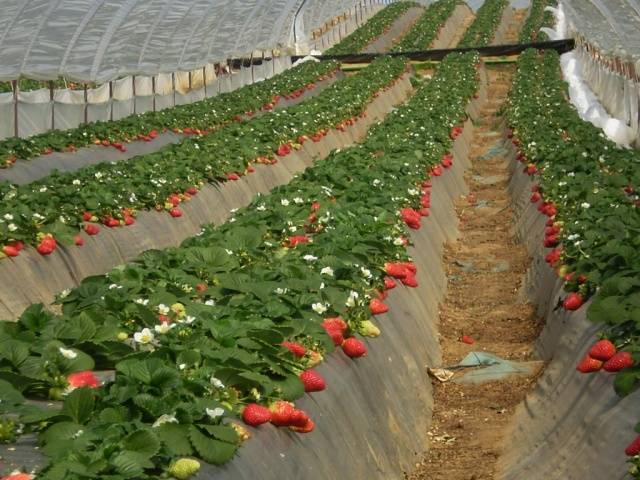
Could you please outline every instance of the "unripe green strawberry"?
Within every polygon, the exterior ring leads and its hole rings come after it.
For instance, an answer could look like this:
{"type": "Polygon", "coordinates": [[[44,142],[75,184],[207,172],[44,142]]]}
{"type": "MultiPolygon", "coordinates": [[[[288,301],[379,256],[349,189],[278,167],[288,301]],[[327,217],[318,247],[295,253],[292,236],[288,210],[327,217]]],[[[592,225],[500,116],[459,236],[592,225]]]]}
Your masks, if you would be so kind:
{"type": "Polygon", "coordinates": [[[189,458],[182,458],[172,463],[169,468],[168,473],[178,480],[186,480],[197,473],[200,469],[200,464],[197,460],[189,458]]]}
{"type": "Polygon", "coordinates": [[[374,323],[368,320],[362,322],[359,329],[359,333],[364,336],[369,337],[376,337],[380,335],[380,330],[374,323]]]}

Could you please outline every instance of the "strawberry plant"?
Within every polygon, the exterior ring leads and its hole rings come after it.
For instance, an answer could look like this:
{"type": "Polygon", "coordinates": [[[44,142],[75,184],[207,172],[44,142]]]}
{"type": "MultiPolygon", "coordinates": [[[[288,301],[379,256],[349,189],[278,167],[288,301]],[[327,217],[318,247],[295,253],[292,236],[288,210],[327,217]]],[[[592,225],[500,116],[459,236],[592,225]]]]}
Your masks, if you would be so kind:
{"type": "Polygon", "coordinates": [[[435,39],[439,33],[441,28],[457,6],[463,3],[459,0],[441,0],[428,6],[424,13],[418,20],[408,33],[391,49],[395,52],[406,52],[423,50],[428,48],[435,39]]]}
{"type": "Polygon", "coordinates": [[[487,46],[493,37],[495,31],[501,20],[503,10],[510,3],[506,0],[494,0],[492,1],[485,1],[476,13],[476,17],[474,21],[467,30],[459,43],[458,47],[468,47],[487,46]]]}
{"type": "MultiPolygon", "coordinates": [[[[0,245],[12,248],[17,241],[37,246],[45,236],[70,244],[81,227],[90,235],[98,233],[97,222],[111,228],[133,224],[136,210],[147,209],[165,210],[174,218],[182,215],[179,204],[194,195],[205,182],[214,183],[234,180],[251,171],[250,163],[257,161],[263,163],[275,162],[277,157],[286,155],[301,142],[317,140],[327,133],[329,128],[344,129],[346,125],[354,122],[379,90],[387,86],[405,71],[405,60],[396,58],[378,59],[357,75],[336,83],[318,95],[287,109],[276,111],[245,121],[232,123],[208,135],[190,138],[156,152],[120,162],[98,164],[73,172],[53,174],[30,184],[19,186],[0,182],[0,245]]],[[[13,250],[2,255],[15,256],[13,250]]]]}
{"type": "Polygon", "coordinates": [[[306,62],[264,81],[245,86],[239,89],[197,102],[173,107],[154,112],[132,115],[116,121],[109,122],[101,121],[83,124],[76,128],[63,131],[53,130],[27,138],[9,138],[0,141],[0,168],[11,167],[17,158],[25,160],[54,151],[73,151],[77,148],[97,144],[123,149],[124,143],[137,139],[148,141],[154,138],[158,132],[167,129],[185,133],[206,133],[246,113],[250,114],[261,109],[270,110],[281,97],[298,96],[315,82],[329,77],[337,70],[338,64],[334,62],[306,62]]]}
{"type": "Polygon", "coordinates": [[[338,43],[324,52],[325,55],[332,55],[351,54],[360,52],[370,43],[375,39],[384,34],[399,17],[412,7],[418,6],[417,2],[407,1],[401,1],[390,4],[373,16],[368,21],[338,43]]]}
{"type": "MultiPolygon", "coordinates": [[[[638,151],[618,148],[596,127],[580,119],[575,109],[567,100],[567,84],[562,80],[557,52],[528,50],[520,56],[507,114],[512,140],[519,150],[519,161],[536,168],[531,171],[537,181],[531,199],[548,218],[544,246],[551,249],[545,259],[564,281],[567,293],[562,302],[566,310],[578,310],[592,296],[587,312],[588,319],[603,326],[602,338],[576,368],[581,372],[616,373],[614,386],[618,395],[626,395],[636,389],[640,380],[640,339],[638,321],[640,313],[640,260],[637,254],[640,244],[639,197],[637,193],[640,177],[637,167],[640,157],[638,151]]],[[[632,470],[637,477],[640,457],[634,452],[632,470]]]]}
{"type": "Polygon", "coordinates": [[[464,118],[464,107],[477,88],[476,54],[449,55],[433,78],[404,106],[393,112],[385,122],[373,128],[362,145],[334,153],[270,195],[260,196],[223,226],[205,226],[200,236],[186,240],[180,248],[144,252],[135,262],[114,269],[108,275],[86,278],[78,288],[60,295],[61,314],[50,313],[38,304],[27,309],[16,323],[0,323],[0,379],[7,383],[1,392],[13,395],[22,430],[38,433],[42,452],[50,459],[40,478],[157,478],[168,474],[186,479],[200,467],[192,456],[218,465],[230,459],[247,433],[237,419],[254,426],[269,422],[302,434],[315,428],[311,417],[291,403],[305,392],[332,388],[310,369],[336,348],[329,330],[341,332],[343,353],[357,361],[366,361],[367,346],[356,335],[378,336],[381,331],[371,322],[370,301],[385,290],[388,263],[401,279],[417,274],[405,251],[408,228],[400,211],[409,208],[418,209],[430,190],[425,179],[451,148],[450,130],[464,118]],[[21,412],[23,396],[64,399],[60,409],[21,412]],[[86,371],[114,369],[116,376],[97,381],[86,371]]]}

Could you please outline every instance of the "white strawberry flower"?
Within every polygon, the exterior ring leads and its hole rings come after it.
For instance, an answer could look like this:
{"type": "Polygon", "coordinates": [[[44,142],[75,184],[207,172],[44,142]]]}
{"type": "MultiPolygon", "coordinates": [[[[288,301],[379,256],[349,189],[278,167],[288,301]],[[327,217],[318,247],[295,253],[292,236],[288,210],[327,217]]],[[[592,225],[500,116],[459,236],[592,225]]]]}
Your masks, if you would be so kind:
{"type": "Polygon", "coordinates": [[[367,278],[367,279],[372,277],[372,274],[370,270],[366,268],[362,267],[361,266],[360,271],[365,278],[367,278]]]}
{"type": "Polygon", "coordinates": [[[225,387],[223,383],[220,379],[217,378],[212,376],[210,379],[210,383],[216,388],[221,389],[225,387]]]}
{"type": "Polygon", "coordinates": [[[229,255],[233,255],[233,251],[228,249],[225,249],[225,252],[229,255]]]}
{"type": "Polygon", "coordinates": [[[72,184],[77,186],[81,184],[81,181],[78,179],[74,179],[72,182],[72,184]]]}
{"type": "Polygon", "coordinates": [[[281,199],[281,205],[285,206],[289,206],[290,202],[286,199],[281,199]]]}
{"type": "Polygon", "coordinates": [[[289,232],[296,232],[298,229],[299,228],[295,226],[291,226],[289,227],[288,228],[289,232]]]}
{"type": "Polygon", "coordinates": [[[266,211],[266,206],[263,204],[262,204],[257,207],[256,208],[257,211],[266,211]]]}
{"type": "Polygon", "coordinates": [[[419,190],[411,188],[407,190],[408,194],[412,196],[416,196],[420,194],[419,190]]]}
{"type": "Polygon", "coordinates": [[[135,303],[140,305],[147,306],[150,300],[146,299],[139,298],[135,300],[135,303]]]}
{"type": "Polygon", "coordinates": [[[382,184],[381,180],[377,179],[375,179],[372,181],[372,185],[375,187],[376,187],[382,184]]]}
{"type": "Polygon", "coordinates": [[[215,304],[214,300],[210,299],[204,302],[204,304],[208,306],[215,306],[215,304]]]}
{"type": "Polygon", "coordinates": [[[312,262],[317,260],[319,258],[315,256],[310,254],[306,254],[308,255],[304,255],[303,258],[305,261],[312,262]]]}
{"type": "Polygon", "coordinates": [[[163,414],[152,424],[152,428],[156,428],[168,423],[179,423],[177,419],[174,414],[163,414]]]}
{"type": "Polygon", "coordinates": [[[587,202],[583,202],[582,204],[581,202],[581,207],[585,209],[586,209],[590,208],[591,205],[587,202]]]}
{"type": "Polygon", "coordinates": [[[134,333],[134,341],[141,344],[148,344],[152,342],[153,342],[154,338],[155,338],[153,333],[151,332],[149,328],[144,328],[142,331],[134,333]]]}
{"type": "Polygon", "coordinates": [[[398,237],[393,240],[393,244],[397,246],[400,246],[404,244],[404,239],[402,237],[398,237]]]}
{"type": "Polygon", "coordinates": [[[47,187],[45,186],[41,187],[38,191],[40,192],[38,193],[43,193],[47,191],[47,187]]]}
{"type": "Polygon", "coordinates": [[[13,215],[9,213],[8,213],[3,216],[5,220],[9,221],[14,219],[13,215]]]}
{"type": "Polygon", "coordinates": [[[59,351],[64,358],[71,360],[75,359],[78,355],[74,350],[70,349],[66,349],[60,346],[59,351]]]}
{"type": "Polygon", "coordinates": [[[279,287],[275,289],[274,292],[279,295],[283,295],[283,294],[287,293],[288,289],[286,288],[281,288],[279,287]]]}
{"type": "Polygon", "coordinates": [[[304,202],[304,200],[300,197],[296,197],[293,199],[294,203],[299,204],[305,203],[304,202]]]}
{"type": "Polygon", "coordinates": [[[159,304],[157,307],[158,312],[162,315],[168,315],[170,311],[170,307],[167,306],[163,304],[159,304]]]}
{"type": "Polygon", "coordinates": [[[185,363],[182,363],[178,365],[179,370],[185,370],[187,366],[185,363]]]}
{"type": "Polygon", "coordinates": [[[322,268],[320,272],[321,274],[326,275],[333,277],[334,275],[334,271],[331,267],[327,266],[327,267],[322,268]]]}
{"type": "Polygon", "coordinates": [[[354,291],[350,291],[349,296],[345,304],[346,304],[347,307],[353,307],[356,305],[356,301],[359,297],[358,293],[354,291]]]}
{"type": "Polygon", "coordinates": [[[328,310],[327,305],[319,302],[311,304],[311,307],[313,311],[319,314],[321,314],[325,313],[328,310]]]}
{"type": "Polygon", "coordinates": [[[103,175],[102,172],[96,172],[94,175],[96,179],[101,179],[103,175]]]}
{"type": "Polygon", "coordinates": [[[67,297],[71,292],[71,290],[69,289],[65,289],[59,294],[59,298],[61,298],[62,299],[67,297]]]}
{"type": "Polygon", "coordinates": [[[206,414],[213,419],[215,419],[224,415],[225,411],[223,408],[218,407],[214,409],[212,409],[206,408],[206,414]]]}
{"type": "Polygon", "coordinates": [[[7,227],[9,231],[11,231],[12,232],[17,230],[18,228],[15,224],[11,223],[7,226],[7,227]]]}
{"type": "Polygon", "coordinates": [[[157,333],[161,334],[165,334],[169,332],[169,331],[177,325],[174,324],[170,324],[167,322],[162,322],[158,325],[155,325],[154,329],[157,333]]]}

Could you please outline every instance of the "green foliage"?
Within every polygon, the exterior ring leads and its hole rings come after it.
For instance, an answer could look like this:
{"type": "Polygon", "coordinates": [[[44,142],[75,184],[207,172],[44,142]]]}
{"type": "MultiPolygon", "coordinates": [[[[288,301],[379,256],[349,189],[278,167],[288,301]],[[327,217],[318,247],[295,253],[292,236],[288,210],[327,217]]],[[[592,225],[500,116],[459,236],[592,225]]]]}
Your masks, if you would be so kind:
{"type": "Polygon", "coordinates": [[[503,11],[509,3],[508,0],[486,0],[476,13],[476,17],[474,21],[466,31],[463,37],[459,43],[458,47],[481,47],[489,45],[490,42],[494,35],[495,31],[501,20],[503,11]]]}
{"type": "Polygon", "coordinates": [[[418,20],[408,33],[391,49],[395,52],[407,52],[428,49],[439,33],[441,28],[457,6],[463,4],[462,0],[440,0],[428,6],[424,13],[418,20]]]}
{"type": "Polygon", "coordinates": [[[377,13],[361,26],[337,44],[322,53],[326,55],[335,55],[359,53],[371,42],[386,32],[391,25],[402,15],[408,10],[413,7],[418,6],[417,2],[409,1],[400,1],[389,5],[377,13]]]}

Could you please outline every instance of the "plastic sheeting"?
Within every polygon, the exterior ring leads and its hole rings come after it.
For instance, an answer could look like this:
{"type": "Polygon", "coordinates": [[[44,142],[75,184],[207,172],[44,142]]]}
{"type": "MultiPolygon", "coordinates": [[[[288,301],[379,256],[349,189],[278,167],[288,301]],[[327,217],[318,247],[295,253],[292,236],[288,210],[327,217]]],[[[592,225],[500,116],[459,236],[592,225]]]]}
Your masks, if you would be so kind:
{"type": "MultiPolygon", "coordinates": [[[[613,71],[607,63],[595,61],[582,43],[578,48],[561,56],[561,64],[563,75],[569,86],[569,95],[581,118],[602,129],[606,136],[620,146],[630,146],[640,138],[638,123],[638,112],[640,100],[640,84],[613,71]]],[[[571,28],[565,15],[565,7],[562,3],[558,9],[552,9],[556,18],[555,30],[543,29],[552,38],[565,38],[571,28]]]]}
{"type": "Polygon", "coordinates": [[[43,80],[55,79],[62,76],[74,81],[103,83],[119,77],[195,70],[207,64],[246,55],[256,51],[293,48],[297,37],[361,3],[371,6],[392,1],[322,0],[121,0],[117,1],[93,0],[4,0],[0,12],[0,80],[12,80],[21,76],[43,80]],[[303,19],[296,28],[294,38],[294,19],[303,19]]]}
{"type": "MultiPolygon", "coordinates": [[[[265,79],[282,72],[291,66],[291,59],[287,57],[276,57],[259,65],[243,68],[218,77],[215,76],[213,65],[191,72],[191,90],[189,86],[189,72],[178,72],[175,76],[175,91],[172,75],[162,74],[155,77],[155,93],[154,95],[152,78],[143,76],[127,77],[111,82],[111,98],[109,83],[87,90],[86,102],[84,90],[55,89],[52,102],[50,90],[44,89],[18,93],[18,136],[26,137],[41,133],[53,128],[62,130],[76,127],[84,122],[116,120],[132,114],[161,109],[194,102],[265,79]]],[[[15,103],[13,93],[0,93],[0,139],[15,135],[15,103]]]]}

